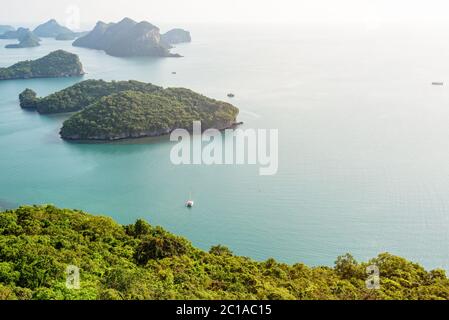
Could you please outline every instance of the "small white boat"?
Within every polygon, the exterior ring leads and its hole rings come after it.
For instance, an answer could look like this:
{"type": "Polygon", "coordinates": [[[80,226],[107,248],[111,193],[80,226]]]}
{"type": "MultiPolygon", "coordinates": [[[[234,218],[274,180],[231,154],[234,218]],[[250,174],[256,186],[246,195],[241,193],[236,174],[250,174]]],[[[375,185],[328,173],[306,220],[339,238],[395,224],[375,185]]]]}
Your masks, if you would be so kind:
{"type": "Polygon", "coordinates": [[[192,200],[188,200],[186,203],[186,207],[191,208],[194,206],[194,201],[192,200]]]}

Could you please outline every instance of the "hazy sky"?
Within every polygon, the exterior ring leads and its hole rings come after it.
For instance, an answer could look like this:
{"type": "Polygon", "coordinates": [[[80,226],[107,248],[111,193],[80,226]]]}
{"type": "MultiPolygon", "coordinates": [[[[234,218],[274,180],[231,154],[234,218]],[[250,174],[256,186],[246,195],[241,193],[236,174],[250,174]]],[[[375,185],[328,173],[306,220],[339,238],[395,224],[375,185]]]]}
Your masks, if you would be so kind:
{"type": "Polygon", "coordinates": [[[377,23],[397,21],[402,22],[445,22],[449,16],[449,1],[445,0],[17,0],[1,0],[0,23],[23,24],[33,25],[53,17],[63,24],[73,24],[78,19],[82,26],[88,26],[98,20],[115,21],[127,16],[137,20],[147,20],[154,23],[176,22],[191,23],[199,22],[268,23],[295,23],[312,21],[347,22],[369,22],[377,23]]]}

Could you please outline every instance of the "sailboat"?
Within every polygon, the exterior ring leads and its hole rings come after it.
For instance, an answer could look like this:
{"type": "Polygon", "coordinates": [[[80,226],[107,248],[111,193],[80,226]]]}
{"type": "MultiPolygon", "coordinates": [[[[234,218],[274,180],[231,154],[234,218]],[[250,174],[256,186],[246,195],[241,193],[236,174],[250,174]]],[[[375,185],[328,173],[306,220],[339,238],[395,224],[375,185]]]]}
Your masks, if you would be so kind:
{"type": "MultiPolygon", "coordinates": [[[[187,203],[185,204],[187,208],[192,208],[194,206],[194,202],[193,200],[189,200],[185,202],[187,203]]],[[[189,199],[192,199],[191,193],[189,199]]]]}

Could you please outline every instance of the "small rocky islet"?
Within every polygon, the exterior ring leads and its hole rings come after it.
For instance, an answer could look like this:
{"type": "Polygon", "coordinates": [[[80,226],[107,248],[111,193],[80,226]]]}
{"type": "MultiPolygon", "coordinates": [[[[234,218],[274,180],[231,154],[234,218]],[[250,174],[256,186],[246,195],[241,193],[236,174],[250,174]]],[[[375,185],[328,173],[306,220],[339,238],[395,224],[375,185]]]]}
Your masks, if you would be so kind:
{"type": "Polygon", "coordinates": [[[33,31],[34,34],[39,37],[48,38],[55,38],[61,35],[75,35],[75,32],[74,32],[68,28],[61,25],[54,19],[52,19],[36,27],[33,31]]]}

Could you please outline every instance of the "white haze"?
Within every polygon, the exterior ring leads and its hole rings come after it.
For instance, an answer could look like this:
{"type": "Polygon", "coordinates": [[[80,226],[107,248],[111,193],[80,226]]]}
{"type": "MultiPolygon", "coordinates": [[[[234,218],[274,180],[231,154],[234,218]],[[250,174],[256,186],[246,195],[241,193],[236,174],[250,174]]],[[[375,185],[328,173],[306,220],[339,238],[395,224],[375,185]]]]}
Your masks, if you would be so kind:
{"type": "Polygon", "coordinates": [[[67,24],[70,19],[69,14],[74,11],[67,9],[75,7],[79,9],[80,27],[89,27],[98,20],[109,21],[117,21],[127,16],[137,20],[147,20],[156,24],[173,23],[248,23],[252,24],[267,23],[282,23],[293,24],[314,22],[323,23],[362,23],[374,25],[386,23],[410,23],[417,24],[444,23],[449,13],[449,1],[441,0],[308,0],[178,0],[51,0],[2,0],[0,15],[0,24],[28,25],[32,26],[50,18],[55,18],[63,24],[67,24]]]}

